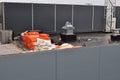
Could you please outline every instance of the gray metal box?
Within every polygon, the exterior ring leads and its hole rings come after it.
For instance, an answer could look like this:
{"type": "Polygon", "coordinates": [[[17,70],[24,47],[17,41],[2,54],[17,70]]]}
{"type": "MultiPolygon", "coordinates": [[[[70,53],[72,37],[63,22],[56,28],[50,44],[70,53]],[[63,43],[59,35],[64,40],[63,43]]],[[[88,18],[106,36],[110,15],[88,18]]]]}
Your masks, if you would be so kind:
{"type": "Polygon", "coordinates": [[[12,41],[12,30],[0,30],[0,42],[3,44],[7,43],[12,41]]]}

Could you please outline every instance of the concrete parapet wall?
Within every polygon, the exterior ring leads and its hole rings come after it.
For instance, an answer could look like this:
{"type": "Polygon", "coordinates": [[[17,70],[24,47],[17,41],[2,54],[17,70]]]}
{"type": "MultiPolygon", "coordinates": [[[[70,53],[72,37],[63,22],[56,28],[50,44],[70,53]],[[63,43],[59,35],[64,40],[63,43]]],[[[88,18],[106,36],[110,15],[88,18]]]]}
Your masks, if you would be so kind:
{"type": "Polygon", "coordinates": [[[0,56],[0,79],[3,80],[120,80],[120,45],[112,45],[108,46],[92,47],[82,48],[72,49],[60,50],[56,50],[43,52],[39,52],[24,54],[9,55],[5,56],[0,56]]]}

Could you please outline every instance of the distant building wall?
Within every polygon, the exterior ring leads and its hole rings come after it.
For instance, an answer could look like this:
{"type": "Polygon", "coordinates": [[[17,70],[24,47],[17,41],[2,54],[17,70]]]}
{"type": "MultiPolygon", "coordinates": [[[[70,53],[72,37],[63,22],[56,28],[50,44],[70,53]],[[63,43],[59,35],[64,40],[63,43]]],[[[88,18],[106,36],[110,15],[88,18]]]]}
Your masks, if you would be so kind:
{"type": "Polygon", "coordinates": [[[38,29],[43,31],[46,32],[61,32],[62,30],[62,28],[60,27],[64,26],[66,21],[70,21],[76,27],[75,32],[89,32],[100,31],[104,31],[104,6],[82,5],[77,5],[59,4],[43,4],[33,3],[35,4],[29,3],[5,3],[5,21],[6,29],[11,29],[16,33],[14,34],[19,34],[24,31],[27,30],[31,30],[33,26],[35,28],[33,29],[38,29]]]}
{"type": "MultiPolygon", "coordinates": [[[[5,0],[5,23],[6,29],[11,29],[16,33],[14,34],[19,34],[24,31],[34,29],[39,29],[45,32],[60,32],[62,31],[61,27],[64,26],[65,22],[68,21],[72,22],[72,24],[76,27],[75,32],[91,32],[100,31],[104,31],[105,23],[105,18],[104,13],[105,13],[104,1],[98,0],[97,1],[93,0],[70,0],[72,1],[64,0],[29,0],[31,1],[25,0],[15,0],[17,1],[11,0],[5,0]]],[[[117,22],[116,27],[120,27],[119,22],[119,6],[117,6],[116,10],[116,14],[117,22]]],[[[2,17],[1,20],[2,22],[2,17]]]]}

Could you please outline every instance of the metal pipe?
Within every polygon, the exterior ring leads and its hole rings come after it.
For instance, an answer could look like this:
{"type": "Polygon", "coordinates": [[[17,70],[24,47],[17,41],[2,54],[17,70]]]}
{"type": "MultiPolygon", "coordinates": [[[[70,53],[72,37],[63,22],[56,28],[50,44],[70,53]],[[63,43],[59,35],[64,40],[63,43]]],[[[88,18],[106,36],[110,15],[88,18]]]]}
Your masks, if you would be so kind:
{"type": "Polygon", "coordinates": [[[32,30],[34,30],[34,11],[33,6],[34,4],[32,2],[32,30]]]}
{"type": "Polygon", "coordinates": [[[92,32],[94,29],[94,6],[92,6],[92,32]]]}
{"type": "Polygon", "coordinates": [[[54,30],[56,33],[56,5],[55,3],[54,15],[54,30]]]}
{"type": "Polygon", "coordinates": [[[72,5],[72,24],[74,27],[74,5],[72,5]]]}
{"type": "Polygon", "coordinates": [[[5,4],[4,6],[4,0],[2,0],[2,21],[3,19],[2,23],[2,27],[3,25],[2,29],[5,30],[5,6],[4,8],[5,4]]]}

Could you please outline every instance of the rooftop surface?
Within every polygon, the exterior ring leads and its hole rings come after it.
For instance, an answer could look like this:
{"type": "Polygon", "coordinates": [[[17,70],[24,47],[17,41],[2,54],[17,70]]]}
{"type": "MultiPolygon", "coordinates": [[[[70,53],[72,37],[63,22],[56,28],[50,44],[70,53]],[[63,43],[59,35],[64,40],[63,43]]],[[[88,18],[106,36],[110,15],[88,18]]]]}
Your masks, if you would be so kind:
{"type": "MultiPolygon", "coordinates": [[[[110,37],[111,33],[84,33],[80,34],[77,34],[77,40],[75,42],[71,42],[69,43],[75,46],[79,46],[84,45],[86,47],[99,46],[104,45],[108,45],[112,44],[110,41],[110,37]]],[[[12,43],[6,44],[0,44],[0,55],[5,55],[16,54],[25,53],[32,52],[34,51],[28,50],[22,43],[21,45],[21,41],[13,41],[12,43]]],[[[58,37],[61,35],[53,35],[50,37],[58,37]]],[[[117,42],[113,42],[116,44],[119,44],[119,42],[115,43],[117,42]]]]}

